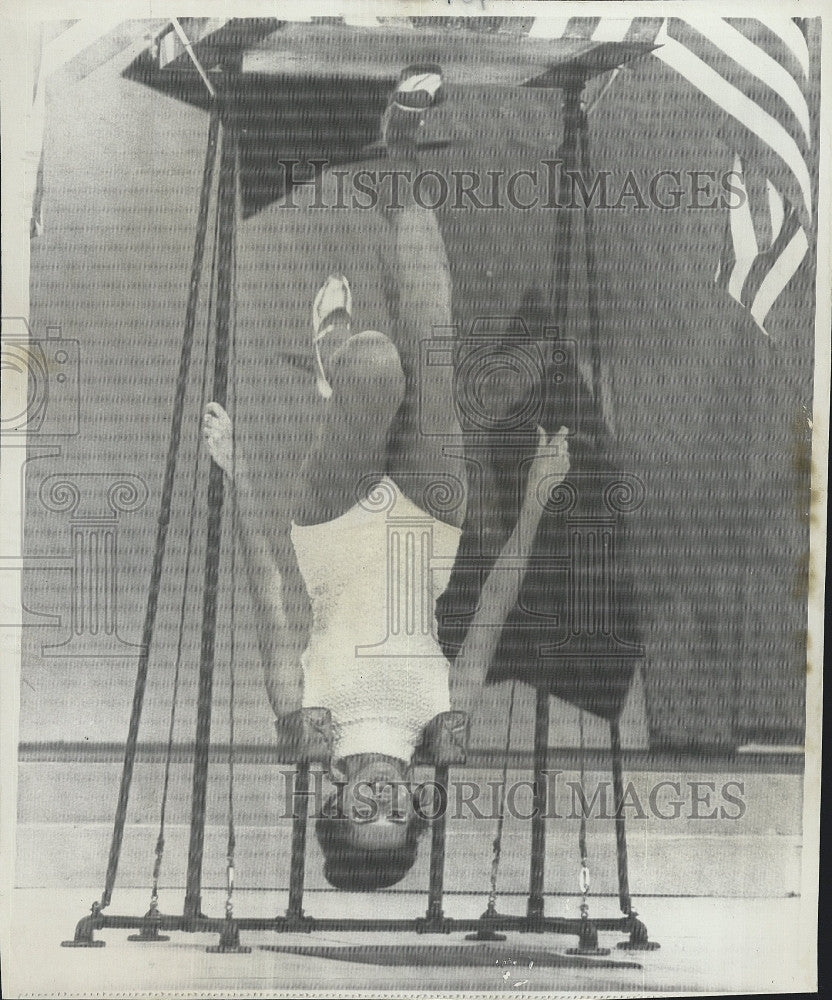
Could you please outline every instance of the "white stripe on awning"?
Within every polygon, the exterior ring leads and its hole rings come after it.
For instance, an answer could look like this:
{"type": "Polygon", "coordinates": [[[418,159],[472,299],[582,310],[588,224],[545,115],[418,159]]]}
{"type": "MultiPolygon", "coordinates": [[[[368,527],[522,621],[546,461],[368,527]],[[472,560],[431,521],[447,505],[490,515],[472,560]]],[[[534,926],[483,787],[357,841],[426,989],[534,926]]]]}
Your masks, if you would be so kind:
{"type": "Polygon", "coordinates": [[[621,18],[602,18],[592,35],[592,40],[606,42],[620,41],[624,40],[632,24],[633,19],[621,18]]]}
{"type": "Polygon", "coordinates": [[[540,17],[535,19],[528,33],[528,38],[559,38],[563,37],[569,18],[558,18],[540,17]]]}
{"type": "Polygon", "coordinates": [[[378,27],[380,23],[379,18],[375,16],[343,14],[343,24],[358,27],[378,27]]]}

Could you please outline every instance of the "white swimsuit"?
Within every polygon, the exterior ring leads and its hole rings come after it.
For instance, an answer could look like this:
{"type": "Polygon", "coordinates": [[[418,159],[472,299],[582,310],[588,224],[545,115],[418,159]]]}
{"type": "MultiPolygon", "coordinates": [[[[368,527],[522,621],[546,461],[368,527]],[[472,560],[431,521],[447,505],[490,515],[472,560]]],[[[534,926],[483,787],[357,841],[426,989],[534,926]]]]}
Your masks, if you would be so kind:
{"type": "Polygon", "coordinates": [[[436,639],[435,601],[446,587],[461,531],[431,517],[406,497],[389,477],[382,478],[366,499],[333,521],[308,526],[292,525],[292,540],[312,606],[313,619],[309,643],[302,657],[304,676],[303,706],[329,707],[333,717],[336,759],[365,752],[383,753],[408,762],[425,726],[435,715],[449,709],[448,664],[436,639]]]}

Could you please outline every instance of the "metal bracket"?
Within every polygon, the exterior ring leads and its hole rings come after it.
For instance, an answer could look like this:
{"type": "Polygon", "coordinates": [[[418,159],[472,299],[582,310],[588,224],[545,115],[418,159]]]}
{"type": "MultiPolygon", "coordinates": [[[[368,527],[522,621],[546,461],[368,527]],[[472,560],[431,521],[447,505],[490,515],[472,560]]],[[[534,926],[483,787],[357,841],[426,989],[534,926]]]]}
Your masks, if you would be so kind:
{"type": "Polygon", "coordinates": [[[73,940],[66,940],[61,943],[62,947],[96,948],[105,947],[106,941],[98,940],[93,937],[93,932],[101,927],[100,914],[100,907],[97,901],[91,905],[91,913],[80,920],[76,926],[73,940]]]}

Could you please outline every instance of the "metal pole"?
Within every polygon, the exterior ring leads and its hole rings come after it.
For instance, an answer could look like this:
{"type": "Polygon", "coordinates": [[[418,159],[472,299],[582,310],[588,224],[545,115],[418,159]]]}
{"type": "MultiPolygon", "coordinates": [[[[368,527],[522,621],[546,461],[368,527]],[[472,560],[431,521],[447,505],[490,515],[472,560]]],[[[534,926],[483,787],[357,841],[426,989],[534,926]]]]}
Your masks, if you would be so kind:
{"type": "Polygon", "coordinates": [[[300,920],[303,916],[303,899],[305,872],[305,850],[308,815],[309,777],[309,763],[299,763],[297,767],[293,797],[292,814],[293,818],[290,871],[289,897],[286,918],[300,920]]]}
{"type": "Polygon", "coordinates": [[[617,718],[609,722],[611,746],[613,788],[615,807],[615,826],[620,908],[625,915],[629,915],[632,908],[628,876],[628,863],[625,824],[625,818],[621,807],[623,799],[623,777],[621,753],[620,728],[617,718]]]}
{"type": "MultiPolygon", "coordinates": [[[[191,918],[200,915],[202,866],[208,767],[209,760],[217,601],[224,492],[223,473],[217,463],[212,463],[209,475],[207,502],[208,510],[196,733],[195,741],[190,836],[184,915],[191,918]]],[[[222,406],[226,406],[228,378],[229,334],[233,277],[233,253],[236,207],[236,139],[232,123],[223,122],[223,137],[218,190],[219,225],[218,230],[215,351],[214,360],[213,399],[222,406]]]]}
{"type": "Polygon", "coordinates": [[[432,822],[432,836],[430,862],[428,906],[426,917],[428,922],[440,922],[443,918],[442,904],[443,900],[446,824],[446,819],[448,800],[448,789],[449,769],[448,765],[437,765],[435,769],[435,804],[438,799],[438,806],[432,822]]]}
{"type": "Polygon", "coordinates": [[[581,94],[584,83],[583,78],[577,77],[565,88],[562,102],[563,138],[557,153],[563,164],[559,178],[558,202],[559,206],[556,215],[556,241],[553,258],[551,289],[551,309],[554,320],[562,336],[567,321],[572,247],[572,211],[570,207],[574,181],[571,177],[578,165],[577,157],[581,110],[581,94]]]}
{"type": "Polygon", "coordinates": [[[549,691],[539,686],[537,693],[534,738],[534,782],[529,892],[527,907],[527,917],[532,921],[543,917],[544,913],[545,830],[548,795],[548,779],[547,770],[549,719],[549,691]]]}
{"type": "MultiPolygon", "coordinates": [[[[587,203],[583,213],[585,244],[585,262],[587,286],[587,304],[589,327],[593,338],[590,345],[594,392],[598,394],[601,371],[599,336],[600,324],[596,292],[597,286],[597,273],[594,242],[594,221],[591,207],[587,203]]],[[[579,106],[578,113],[578,151],[580,167],[585,183],[590,183],[590,154],[588,120],[585,112],[579,106]]]]}
{"type": "MultiPolygon", "coordinates": [[[[594,220],[592,207],[588,203],[583,210],[585,263],[587,287],[587,307],[590,338],[589,346],[592,377],[592,389],[598,433],[608,439],[613,430],[614,415],[610,412],[609,403],[604,396],[604,375],[601,353],[601,327],[597,291],[598,283],[594,220]]],[[[578,98],[577,118],[578,156],[585,184],[591,183],[591,165],[588,118],[578,98]]]]}
{"type": "Polygon", "coordinates": [[[189,291],[170,430],[167,456],[158,518],[153,560],[150,577],[134,693],[105,883],[100,904],[101,909],[109,905],[117,874],[138,739],[151,648],[155,625],[180,440],[185,398],[187,389],[204,254],[204,248],[220,120],[217,109],[213,106],[210,120],[190,278],[189,291]]]}

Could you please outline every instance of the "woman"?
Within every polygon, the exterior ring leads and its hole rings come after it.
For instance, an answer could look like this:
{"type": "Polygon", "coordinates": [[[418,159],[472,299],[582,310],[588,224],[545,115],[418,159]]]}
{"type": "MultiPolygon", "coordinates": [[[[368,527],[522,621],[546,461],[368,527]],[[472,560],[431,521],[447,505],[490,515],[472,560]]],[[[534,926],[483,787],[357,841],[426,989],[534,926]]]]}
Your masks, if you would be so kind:
{"type": "MultiPolygon", "coordinates": [[[[464,691],[480,691],[505,618],[516,601],[523,571],[543,510],[540,494],[561,482],[570,468],[565,427],[550,439],[540,427],[537,453],[530,463],[520,518],[482,589],[480,604],[451,670],[436,638],[435,601],[444,590],[456,552],[465,511],[463,460],[453,449],[439,449],[420,432],[416,401],[433,406],[432,425],[444,420],[450,441],[461,441],[448,368],[414,366],[419,344],[437,328],[451,326],[451,288],[443,243],[433,213],[412,201],[389,217],[394,230],[397,314],[393,339],[378,331],[353,332],[351,287],[343,274],[328,277],[313,304],[313,346],[321,395],[325,397],[317,441],[303,465],[299,498],[291,526],[292,543],[311,603],[312,622],[287,613],[283,578],[243,458],[235,453],[231,420],[216,402],[207,405],[202,428],[213,459],[223,468],[232,491],[256,616],[267,689],[283,745],[290,744],[295,759],[328,760],[339,791],[327,803],[316,829],[326,859],[325,876],[336,887],[371,890],[396,883],[414,863],[418,836],[425,824],[410,798],[409,777],[414,750],[441,738],[443,728],[463,747],[469,713],[461,711],[464,691]],[[403,593],[413,610],[390,644],[391,606],[403,593]],[[428,559],[394,557],[409,536],[429,546],[428,559]]],[[[382,135],[394,160],[409,162],[425,109],[436,103],[442,78],[436,67],[408,67],[385,113],[382,135]]]]}

